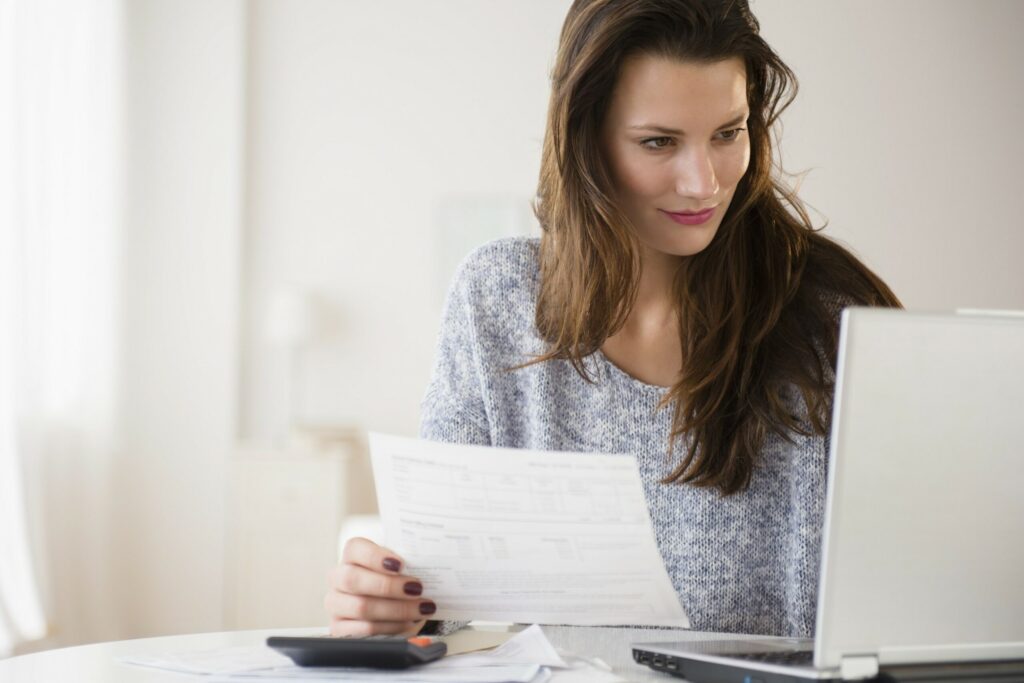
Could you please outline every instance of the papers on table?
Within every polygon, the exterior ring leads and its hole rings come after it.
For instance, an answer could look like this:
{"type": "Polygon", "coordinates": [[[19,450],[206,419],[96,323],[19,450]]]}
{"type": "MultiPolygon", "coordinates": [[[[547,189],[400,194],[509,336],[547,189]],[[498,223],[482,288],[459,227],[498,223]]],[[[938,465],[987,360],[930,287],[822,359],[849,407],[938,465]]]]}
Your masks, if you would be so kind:
{"type": "Polygon", "coordinates": [[[503,644],[513,637],[515,633],[505,630],[491,630],[483,628],[477,628],[475,624],[473,628],[466,628],[439,638],[447,644],[447,656],[471,652],[491,649],[503,644]]]}
{"type": "Polygon", "coordinates": [[[459,682],[470,683],[572,683],[576,681],[592,683],[617,683],[624,680],[612,672],[602,661],[556,652],[539,626],[534,625],[517,634],[493,650],[450,656],[429,664],[410,669],[397,671],[345,668],[311,667],[307,668],[295,666],[289,659],[264,646],[239,647],[210,651],[151,656],[123,657],[122,662],[191,674],[212,674],[203,678],[204,683],[289,683],[300,680],[355,681],[397,681],[407,683],[459,682]]]}
{"type": "Polygon", "coordinates": [[[170,654],[129,656],[120,659],[124,663],[191,674],[239,674],[251,671],[262,670],[291,665],[293,660],[265,646],[240,646],[213,650],[170,654]]]}
{"type": "Polygon", "coordinates": [[[546,683],[552,679],[546,674],[542,675],[542,668],[536,665],[505,666],[501,665],[472,668],[437,668],[429,664],[413,669],[396,671],[392,670],[346,669],[317,667],[267,671],[204,679],[204,683],[243,683],[247,681],[254,683],[291,683],[298,680],[355,681],[370,683],[381,681],[404,683],[546,683]]]}
{"type": "Polygon", "coordinates": [[[473,666],[490,666],[497,663],[508,664],[535,664],[541,666],[560,668],[567,668],[567,664],[547,639],[540,627],[535,624],[522,631],[499,646],[487,651],[445,657],[437,663],[438,668],[463,668],[473,666]]]}
{"type": "Polygon", "coordinates": [[[552,452],[456,445],[370,434],[371,455],[386,544],[405,557],[409,573],[422,579],[425,595],[436,602],[439,611],[432,618],[574,625],[606,625],[623,624],[689,627],[688,619],[682,610],[655,542],[635,460],[626,456],[552,452]]]}

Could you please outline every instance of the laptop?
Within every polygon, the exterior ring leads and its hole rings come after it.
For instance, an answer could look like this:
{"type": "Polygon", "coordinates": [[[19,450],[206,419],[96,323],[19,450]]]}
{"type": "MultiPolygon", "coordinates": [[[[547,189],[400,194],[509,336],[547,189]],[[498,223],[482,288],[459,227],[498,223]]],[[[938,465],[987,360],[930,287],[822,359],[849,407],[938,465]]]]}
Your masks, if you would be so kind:
{"type": "Polygon", "coordinates": [[[1024,313],[968,312],[940,314],[850,307],[843,312],[830,443],[828,481],[815,635],[814,639],[726,637],[633,644],[634,661],[697,683],[766,683],[855,680],[949,680],[1024,681],[1024,313]]]}

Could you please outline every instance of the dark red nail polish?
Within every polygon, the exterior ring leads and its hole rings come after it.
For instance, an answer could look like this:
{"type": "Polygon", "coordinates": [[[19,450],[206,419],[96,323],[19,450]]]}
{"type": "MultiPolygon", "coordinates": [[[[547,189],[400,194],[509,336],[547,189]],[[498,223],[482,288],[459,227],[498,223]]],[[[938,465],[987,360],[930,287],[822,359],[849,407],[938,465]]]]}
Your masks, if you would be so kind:
{"type": "Polygon", "coordinates": [[[388,571],[397,572],[401,569],[401,562],[397,559],[389,557],[383,560],[382,563],[383,567],[388,571]]]}
{"type": "Polygon", "coordinates": [[[422,615],[430,615],[436,613],[436,607],[435,603],[431,602],[422,602],[419,606],[419,610],[422,615]]]}
{"type": "Polygon", "coordinates": [[[408,582],[404,584],[403,589],[404,593],[411,596],[418,596],[422,594],[423,590],[423,586],[418,582],[408,582]]]}

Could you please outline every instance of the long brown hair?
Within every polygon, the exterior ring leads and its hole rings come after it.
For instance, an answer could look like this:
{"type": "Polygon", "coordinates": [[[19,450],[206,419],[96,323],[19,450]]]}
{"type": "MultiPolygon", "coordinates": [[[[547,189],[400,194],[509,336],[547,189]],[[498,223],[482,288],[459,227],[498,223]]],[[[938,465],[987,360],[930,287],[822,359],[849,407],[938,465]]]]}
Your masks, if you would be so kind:
{"type": "Polygon", "coordinates": [[[691,436],[684,454],[665,481],[715,487],[727,495],[746,489],[766,437],[772,432],[791,438],[793,434],[824,434],[828,427],[840,305],[901,305],[884,282],[847,250],[816,231],[800,199],[777,177],[771,133],[780,114],[792,102],[798,87],[793,73],[759,35],[759,25],[745,0],[575,0],[565,20],[555,65],[535,211],[543,230],[540,249],[541,277],[535,324],[550,348],[529,364],[556,359],[568,360],[584,378],[590,380],[583,361],[624,325],[635,300],[640,274],[639,244],[629,220],[615,204],[608,170],[600,151],[599,136],[622,62],[631,55],[644,54],[707,63],[738,56],[746,64],[751,160],[713,241],[701,253],[681,259],[675,286],[684,369],[661,403],[675,406],[668,453],[677,441],[691,436]],[[794,398],[802,399],[805,415],[793,411],[794,398]]]}

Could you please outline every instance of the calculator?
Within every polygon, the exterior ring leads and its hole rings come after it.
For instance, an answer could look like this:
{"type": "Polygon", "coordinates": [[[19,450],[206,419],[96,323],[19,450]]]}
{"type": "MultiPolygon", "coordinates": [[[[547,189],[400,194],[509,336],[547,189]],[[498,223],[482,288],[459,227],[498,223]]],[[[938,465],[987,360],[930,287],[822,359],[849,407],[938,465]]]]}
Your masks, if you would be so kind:
{"type": "Polygon", "coordinates": [[[375,636],[359,637],[295,637],[274,636],[267,638],[266,645],[288,657],[297,665],[307,667],[356,667],[386,669],[402,669],[440,659],[448,652],[446,644],[427,637],[375,636]]]}

